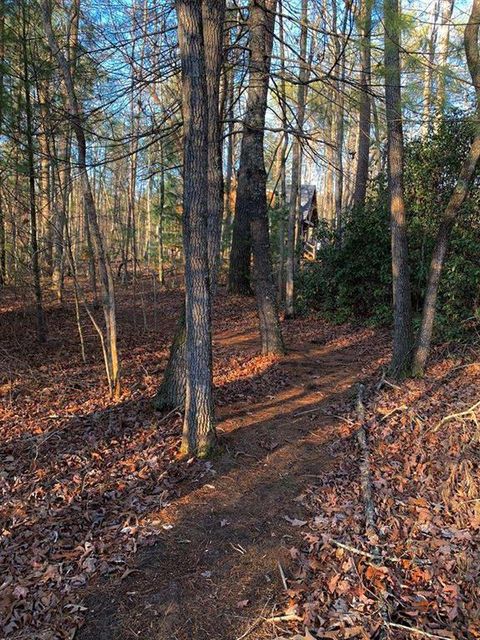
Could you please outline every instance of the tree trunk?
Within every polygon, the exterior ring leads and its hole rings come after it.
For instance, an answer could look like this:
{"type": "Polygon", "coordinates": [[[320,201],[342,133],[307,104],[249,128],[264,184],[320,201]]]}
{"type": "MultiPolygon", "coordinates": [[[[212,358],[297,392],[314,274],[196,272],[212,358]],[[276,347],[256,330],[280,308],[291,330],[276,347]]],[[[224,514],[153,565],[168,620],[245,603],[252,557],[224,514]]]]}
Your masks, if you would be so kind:
{"type": "Polygon", "coordinates": [[[424,72],[423,105],[423,110],[421,132],[424,137],[429,133],[431,126],[433,70],[435,61],[436,45],[438,30],[438,18],[440,6],[440,0],[436,0],[433,9],[429,14],[430,22],[431,20],[430,33],[428,39],[428,54],[424,72]]]}
{"type": "Polygon", "coordinates": [[[271,56],[275,18],[276,0],[251,0],[249,21],[250,33],[249,83],[246,110],[243,127],[236,205],[236,219],[244,220],[249,219],[254,262],[254,281],[263,354],[283,354],[284,350],[276,304],[276,299],[271,260],[266,189],[267,178],[264,160],[264,134],[271,56]]]}
{"type": "Polygon", "coordinates": [[[394,315],[393,348],[391,373],[398,378],[408,372],[411,361],[412,337],[412,319],[410,279],[408,261],[408,244],[403,182],[403,170],[404,156],[401,93],[400,54],[400,21],[398,0],[384,0],[385,50],[385,89],[388,147],[388,175],[390,202],[393,294],[394,315]]]}
{"type": "Polygon", "coordinates": [[[295,265],[295,232],[300,211],[302,174],[302,153],[301,138],[305,117],[306,81],[309,75],[307,58],[308,22],[308,0],[302,0],[300,44],[299,61],[299,82],[297,90],[297,110],[295,127],[300,134],[295,136],[292,145],[292,165],[291,186],[287,232],[285,300],[285,318],[294,318],[294,287],[295,265]]]}
{"type": "Polygon", "coordinates": [[[45,342],[46,338],[46,329],[42,298],[41,279],[39,260],[39,256],[35,178],[35,172],[33,138],[33,126],[29,71],[29,52],[27,46],[27,16],[25,0],[22,0],[22,31],[23,63],[23,78],[25,101],[26,128],[29,184],[30,224],[30,245],[35,298],[36,304],[37,334],[39,342],[45,342]]]}
{"type": "MultiPolygon", "coordinates": [[[[215,0],[204,0],[201,4],[202,18],[202,41],[205,47],[204,62],[206,77],[207,112],[207,171],[208,175],[207,204],[207,233],[208,283],[211,299],[214,295],[217,276],[220,249],[221,227],[223,212],[223,186],[221,132],[219,89],[219,85],[223,56],[223,29],[225,10],[225,2],[215,0]]],[[[181,407],[185,405],[187,378],[185,372],[187,360],[187,350],[185,308],[180,315],[163,380],[154,400],[154,406],[158,409],[181,407]]],[[[184,445],[188,445],[188,436],[184,433],[184,445]]]]}
{"type": "Polygon", "coordinates": [[[370,87],[371,83],[371,30],[372,0],[362,0],[359,17],[360,35],[360,63],[361,67],[360,78],[360,94],[357,163],[353,204],[355,209],[360,210],[364,208],[365,204],[369,170],[370,129],[371,113],[370,87]]]}
{"type": "Polygon", "coordinates": [[[232,233],[232,243],[230,253],[229,266],[228,289],[230,293],[237,295],[252,295],[251,280],[251,255],[252,247],[248,211],[238,205],[240,181],[239,179],[237,187],[235,212],[232,233]]]}
{"type": "MultiPolygon", "coordinates": [[[[251,264],[252,246],[251,229],[248,205],[246,206],[244,190],[245,186],[245,174],[242,170],[244,154],[244,143],[246,131],[247,120],[249,116],[247,104],[247,112],[244,123],[240,157],[240,165],[236,193],[235,210],[232,233],[232,243],[230,253],[229,265],[228,288],[229,292],[236,295],[252,295],[251,276],[251,264]]],[[[254,37],[251,19],[253,8],[251,3],[250,10],[250,41],[249,45],[251,57],[254,37]]]]}
{"type": "Polygon", "coordinates": [[[178,33],[182,71],[184,146],[183,177],[184,181],[183,212],[183,223],[185,262],[186,389],[185,412],[182,445],[182,454],[202,457],[209,454],[215,440],[214,412],[212,384],[211,305],[211,289],[209,279],[208,213],[209,175],[208,158],[208,114],[205,51],[202,18],[202,2],[198,0],[177,0],[178,33]]]}
{"type": "MultiPolygon", "coordinates": [[[[5,48],[5,0],[0,0],[0,135],[3,135],[3,116],[4,94],[4,70],[5,48]]],[[[6,220],[5,211],[6,205],[3,198],[3,192],[0,185],[0,285],[5,284],[7,275],[6,252],[6,231],[5,233],[6,220]]]]}
{"type": "Polygon", "coordinates": [[[413,374],[419,376],[423,375],[430,349],[435,317],[435,311],[440,280],[453,226],[467,195],[480,158],[480,57],[478,41],[480,18],[480,0],[474,0],[469,20],[465,29],[464,42],[468,66],[476,94],[476,127],[475,136],[466,159],[461,169],[456,185],[444,212],[441,220],[432,256],[424,302],[421,327],[418,338],[413,365],[413,374]]]}
{"type": "Polygon", "coordinates": [[[235,94],[235,60],[232,60],[228,68],[225,72],[227,80],[226,95],[227,106],[226,111],[227,122],[226,131],[227,141],[226,162],[225,193],[224,204],[226,212],[222,244],[224,253],[229,246],[231,238],[233,213],[232,206],[233,179],[234,177],[234,131],[235,127],[234,116],[235,94]]]}
{"type": "Polygon", "coordinates": [[[335,174],[336,178],[335,191],[335,223],[336,237],[340,242],[342,235],[342,212],[344,204],[344,164],[343,159],[344,133],[345,128],[344,113],[345,97],[344,93],[346,70],[346,65],[345,52],[347,40],[346,33],[349,10],[346,6],[340,35],[337,35],[337,4],[334,0],[333,7],[335,42],[335,57],[336,63],[339,67],[339,78],[335,83],[336,90],[334,116],[335,138],[335,174]]]}
{"type": "Polygon", "coordinates": [[[77,140],[78,152],[78,164],[81,175],[81,181],[85,210],[99,271],[102,297],[102,304],[105,322],[107,340],[106,345],[106,368],[110,391],[115,398],[120,396],[120,376],[117,347],[117,338],[115,296],[112,272],[104,244],[98,221],[96,207],[87,167],[87,148],[81,113],[75,91],[71,69],[64,54],[58,45],[51,25],[51,5],[49,0],[44,0],[42,5],[44,26],[50,50],[55,58],[60,69],[65,87],[71,124],[77,140]]]}
{"type": "Polygon", "coordinates": [[[279,24],[280,58],[280,93],[282,120],[282,126],[283,130],[279,155],[278,183],[280,192],[279,203],[280,216],[278,238],[279,260],[277,286],[277,300],[280,305],[285,297],[284,277],[285,261],[285,221],[286,199],[286,165],[289,145],[287,108],[287,98],[285,74],[286,68],[285,36],[283,12],[283,0],[278,0],[279,24]]]}
{"type": "Polygon", "coordinates": [[[208,179],[207,212],[209,276],[212,298],[215,292],[219,263],[222,223],[224,206],[224,188],[222,162],[222,128],[220,114],[220,79],[223,61],[223,28],[225,16],[225,0],[203,0],[202,7],[203,34],[205,50],[205,64],[207,91],[208,116],[208,179]]]}
{"type": "MultiPolygon", "coordinates": [[[[70,184],[71,176],[71,139],[72,133],[70,124],[68,122],[64,130],[60,134],[61,143],[59,152],[60,162],[56,161],[59,196],[56,200],[53,224],[53,255],[52,286],[60,303],[63,297],[64,277],[64,236],[66,228],[71,188],[70,184]]],[[[78,2],[72,3],[70,19],[71,26],[67,51],[69,64],[73,78],[75,74],[78,39],[79,15],[80,15],[78,2]]],[[[64,96],[64,105],[67,109],[68,101],[64,96]]]]}

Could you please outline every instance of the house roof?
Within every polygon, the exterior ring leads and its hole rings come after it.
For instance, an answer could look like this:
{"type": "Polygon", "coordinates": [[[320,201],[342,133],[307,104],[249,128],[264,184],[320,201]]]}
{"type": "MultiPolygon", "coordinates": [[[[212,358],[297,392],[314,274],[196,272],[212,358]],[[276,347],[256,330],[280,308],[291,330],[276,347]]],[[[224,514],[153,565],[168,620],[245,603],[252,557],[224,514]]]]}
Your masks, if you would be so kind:
{"type": "Polygon", "coordinates": [[[309,218],[311,213],[316,207],[316,185],[301,185],[300,204],[300,211],[303,221],[309,218]]]}
{"type": "MultiPolygon", "coordinates": [[[[300,194],[300,213],[303,220],[308,220],[312,212],[316,207],[316,185],[310,184],[302,184],[300,194]]],[[[288,203],[290,201],[291,185],[287,185],[286,190],[286,197],[288,203]]]]}

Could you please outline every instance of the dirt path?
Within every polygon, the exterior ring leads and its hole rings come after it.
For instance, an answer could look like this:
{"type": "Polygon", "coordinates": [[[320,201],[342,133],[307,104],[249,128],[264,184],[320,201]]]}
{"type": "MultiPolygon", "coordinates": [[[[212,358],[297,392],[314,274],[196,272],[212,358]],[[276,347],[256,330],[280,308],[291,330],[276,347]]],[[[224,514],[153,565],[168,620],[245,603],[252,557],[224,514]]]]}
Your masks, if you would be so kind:
{"type": "MultiPolygon", "coordinates": [[[[138,554],[134,569],[125,579],[97,583],[86,603],[89,609],[86,624],[78,635],[79,640],[131,639],[158,640],[234,640],[246,633],[259,618],[281,614],[285,605],[285,595],[278,567],[279,562],[288,574],[290,550],[301,542],[301,529],[286,519],[302,519],[302,509],[295,500],[312,478],[320,476],[335,463],[335,445],[345,433],[344,424],[333,416],[336,406],[349,402],[348,391],[353,383],[378,367],[378,354],[372,352],[372,342],[365,344],[360,335],[354,335],[345,341],[320,344],[313,340],[299,345],[298,336],[290,336],[288,342],[295,346],[278,366],[289,384],[253,402],[239,402],[221,407],[218,413],[223,452],[206,467],[204,477],[182,488],[181,497],[163,511],[159,525],[161,537],[156,545],[138,554]]],[[[235,345],[255,347],[252,331],[242,334],[226,330],[218,335],[216,341],[220,348],[235,345]]],[[[248,635],[249,639],[270,638],[275,635],[272,623],[261,622],[248,635]]]]}

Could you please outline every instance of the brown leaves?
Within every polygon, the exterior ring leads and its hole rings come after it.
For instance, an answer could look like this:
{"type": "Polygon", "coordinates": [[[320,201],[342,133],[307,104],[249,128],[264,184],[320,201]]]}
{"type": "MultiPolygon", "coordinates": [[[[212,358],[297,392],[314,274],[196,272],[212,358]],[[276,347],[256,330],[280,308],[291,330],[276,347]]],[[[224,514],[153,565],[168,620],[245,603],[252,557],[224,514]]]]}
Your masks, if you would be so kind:
{"type": "Polygon", "coordinates": [[[480,571],[474,552],[480,543],[478,523],[480,512],[480,437],[473,422],[463,422],[460,430],[453,424],[444,424],[438,432],[430,428],[440,422],[443,413],[451,412],[452,400],[459,396],[462,406],[469,403],[463,390],[480,388],[480,371],[476,371],[476,384],[472,385],[471,372],[466,374],[464,369],[452,377],[453,362],[435,370],[430,379],[404,382],[403,387],[378,394],[369,412],[371,459],[375,504],[379,536],[369,541],[364,533],[364,513],[357,472],[358,455],[353,446],[345,446],[335,471],[304,495],[304,502],[311,510],[312,516],[304,536],[305,543],[298,561],[297,583],[303,586],[297,593],[297,601],[302,608],[305,622],[318,638],[372,638],[385,620],[398,623],[397,629],[414,627],[431,634],[462,639],[480,637],[477,621],[480,610],[479,596],[474,585],[480,581],[480,571]],[[347,548],[339,548],[328,543],[332,539],[343,543],[347,548]],[[372,556],[375,548],[379,549],[381,561],[372,556]]]}

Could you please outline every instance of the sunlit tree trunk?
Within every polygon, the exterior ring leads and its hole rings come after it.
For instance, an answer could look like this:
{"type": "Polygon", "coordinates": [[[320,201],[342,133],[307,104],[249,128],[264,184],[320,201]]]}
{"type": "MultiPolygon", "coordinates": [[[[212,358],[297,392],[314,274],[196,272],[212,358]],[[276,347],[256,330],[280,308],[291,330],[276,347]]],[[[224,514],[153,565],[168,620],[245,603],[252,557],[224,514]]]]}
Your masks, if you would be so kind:
{"type": "Polygon", "coordinates": [[[410,280],[408,260],[408,245],[403,180],[404,151],[402,117],[400,59],[400,21],[398,0],[384,0],[385,56],[385,87],[388,151],[388,178],[390,202],[391,232],[394,321],[391,373],[398,378],[409,371],[412,354],[412,320],[410,280]]]}
{"type": "MultiPolygon", "coordinates": [[[[221,226],[223,214],[223,182],[221,148],[221,131],[219,89],[219,83],[223,57],[223,28],[225,9],[225,2],[216,0],[203,0],[201,7],[202,42],[205,48],[203,63],[206,71],[204,101],[207,94],[207,184],[207,231],[208,283],[210,290],[210,297],[214,296],[220,248],[221,226]]],[[[180,315],[163,380],[154,400],[154,406],[159,409],[182,407],[185,405],[187,378],[185,371],[188,350],[187,341],[187,326],[184,308],[180,315]]],[[[184,444],[188,449],[188,438],[184,433],[184,444]]]]}
{"type": "Polygon", "coordinates": [[[280,74],[280,79],[279,83],[283,132],[280,145],[279,154],[278,180],[277,189],[279,193],[279,204],[280,216],[278,236],[278,245],[279,257],[277,287],[277,299],[279,304],[283,301],[285,292],[284,282],[285,258],[286,245],[285,240],[285,212],[287,203],[286,176],[286,166],[289,142],[288,128],[286,83],[285,79],[286,67],[285,35],[283,13],[283,0],[278,0],[279,18],[280,74]]]}
{"type": "MultiPolygon", "coordinates": [[[[182,72],[184,140],[184,193],[183,202],[186,304],[185,308],[186,328],[186,392],[182,452],[188,455],[207,456],[215,441],[214,411],[212,389],[211,299],[214,271],[209,268],[216,259],[214,254],[220,220],[212,220],[214,212],[209,208],[218,206],[217,197],[222,194],[217,185],[208,184],[213,175],[218,181],[216,159],[210,163],[215,153],[216,133],[209,131],[209,81],[218,87],[218,76],[207,78],[212,69],[205,61],[206,42],[212,45],[218,34],[222,45],[222,22],[215,24],[204,14],[215,11],[214,5],[196,0],[177,0],[178,32],[182,72]]],[[[217,90],[215,108],[215,129],[219,127],[217,90]]]]}

